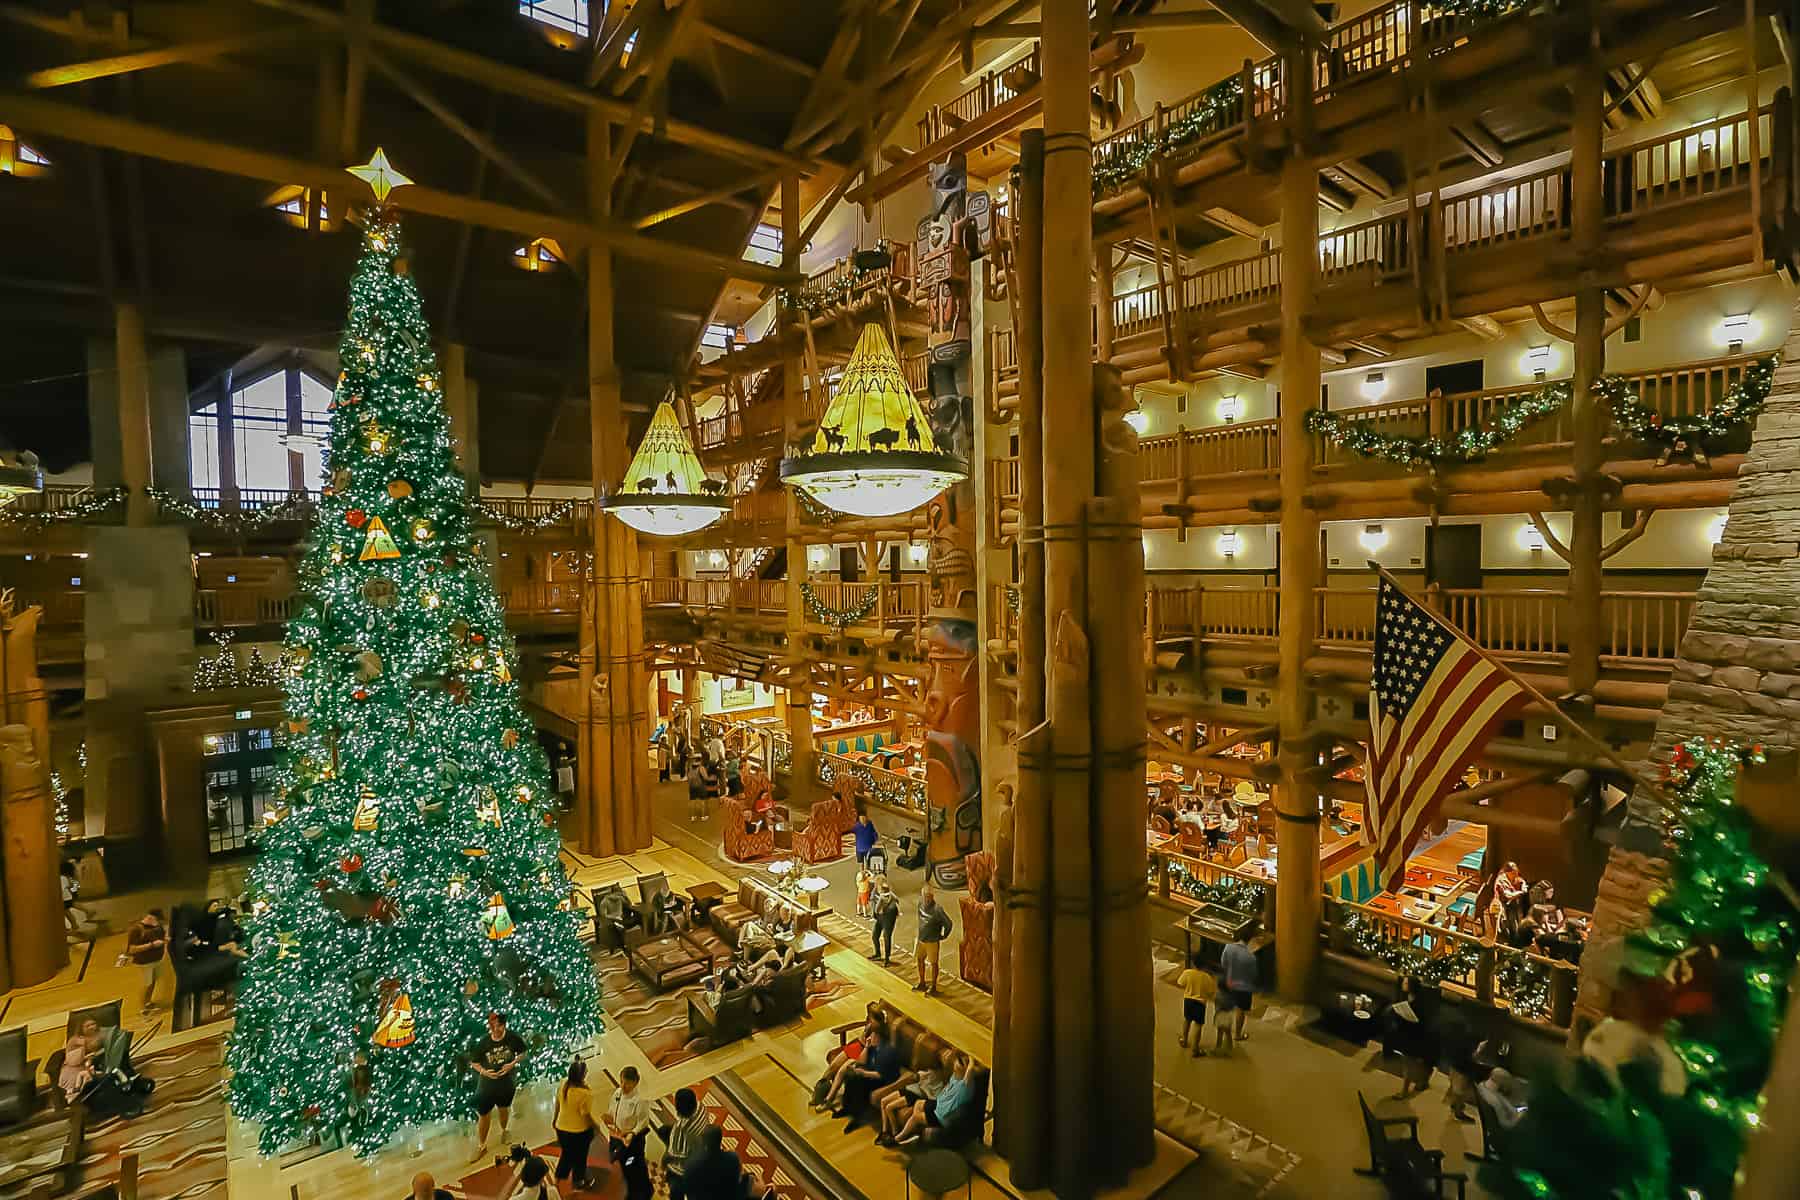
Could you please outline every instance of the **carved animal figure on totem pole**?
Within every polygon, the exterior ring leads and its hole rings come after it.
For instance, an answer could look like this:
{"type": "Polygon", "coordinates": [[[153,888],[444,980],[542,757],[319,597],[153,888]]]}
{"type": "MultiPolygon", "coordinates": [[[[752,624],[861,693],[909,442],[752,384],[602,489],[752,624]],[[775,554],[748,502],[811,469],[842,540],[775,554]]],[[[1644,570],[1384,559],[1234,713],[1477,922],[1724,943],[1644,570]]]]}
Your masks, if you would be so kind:
{"type": "Polygon", "coordinates": [[[976,633],[972,622],[942,618],[928,627],[925,639],[929,673],[924,700],[927,818],[927,873],[940,887],[962,887],[966,878],[964,856],[981,849],[982,827],[980,768],[980,710],[976,633]]]}

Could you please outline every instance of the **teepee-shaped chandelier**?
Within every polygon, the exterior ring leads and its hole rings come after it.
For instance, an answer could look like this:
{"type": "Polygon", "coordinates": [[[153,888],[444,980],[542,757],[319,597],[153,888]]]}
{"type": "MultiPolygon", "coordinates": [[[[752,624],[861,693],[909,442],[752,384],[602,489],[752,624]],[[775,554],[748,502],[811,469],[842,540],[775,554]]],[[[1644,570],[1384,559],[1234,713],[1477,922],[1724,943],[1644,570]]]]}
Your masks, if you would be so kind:
{"type": "Polygon", "coordinates": [[[783,482],[799,489],[829,509],[857,516],[884,517],[910,512],[967,477],[967,464],[936,446],[925,412],[906,384],[902,369],[880,325],[865,326],[833,398],[810,445],[782,461],[780,472],[783,482]]]}
{"type": "Polygon", "coordinates": [[[669,536],[691,533],[717,522],[732,506],[724,484],[706,475],[687,435],[677,419],[672,405],[666,400],[659,405],[618,490],[604,501],[604,507],[627,525],[645,534],[669,536]]]}

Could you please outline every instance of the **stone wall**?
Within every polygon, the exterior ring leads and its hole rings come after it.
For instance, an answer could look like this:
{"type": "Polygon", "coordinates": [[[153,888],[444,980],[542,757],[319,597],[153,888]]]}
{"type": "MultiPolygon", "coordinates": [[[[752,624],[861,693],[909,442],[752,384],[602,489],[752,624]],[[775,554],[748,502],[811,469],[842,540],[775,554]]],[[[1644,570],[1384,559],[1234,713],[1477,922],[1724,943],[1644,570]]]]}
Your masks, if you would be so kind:
{"type": "MultiPolygon", "coordinates": [[[[1760,742],[1771,748],[1800,748],[1800,320],[1796,320],[1730,506],[1728,520],[1674,666],[1666,704],[1653,739],[1647,771],[1654,778],[1677,743],[1695,737],[1717,737],[1741,744],[1760,742]]],[[[1644,921],[1650,896],[1664,876],[1664,848],[1656,801],[1639,789],[1631,798],[1628,820],[1600,885],[1587,961],[1590,965],[1610,960],[1607,946],[1644,921]]],[[[1610,1010],[1612,988],[1603,970],[1588,970],[1583,976],[1577,1007],[1576,1036],[1610,1010]]]]}

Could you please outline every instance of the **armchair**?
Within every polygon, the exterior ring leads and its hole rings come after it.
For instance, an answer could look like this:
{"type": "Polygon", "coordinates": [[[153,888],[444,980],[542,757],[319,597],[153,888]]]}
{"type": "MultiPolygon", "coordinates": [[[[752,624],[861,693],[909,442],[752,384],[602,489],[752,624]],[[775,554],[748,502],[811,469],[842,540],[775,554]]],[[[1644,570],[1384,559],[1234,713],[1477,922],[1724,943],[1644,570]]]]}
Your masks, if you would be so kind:
{"type": "Polygon", "coordinates": [[[626,945],[626,931],[642,926],[640,913],[631,905],[622,885],[615,883],[593,890],[591,901],[594,915],[595,947],[599,950],[623,950],[626,945]]]}
{"type": "Polygon", "coordinates": [[[719,810],[723,847],[726,856],[736,862],[746,862],[768,857],[775,851],[775,835],[772,825],[767,823],[753,832],[747,830],[750,812],[739,798],[727,797],[720,802],[719,810]]]}
{"type": "Polygon", "coordinates": [[[958,952],[959,974],[965,982],[989,992],[993,990],[993,927],[995,907],[992,890],[996,862],[990,852],[980,851],[965,857],[968,890],[961,898],[961,935],[958,952]]]}
{"type": "Polygon", "coordinates": [[[794,832],[794,850],[799,859],[810,864],[832,861],[843,855],[843,836],[851,830],[855,822],[855,812],[853,802],[839,794],[814,804],[804,825],[794,832]]]}
{"type": "Polygon", "coordinates": [[[752,989],[743,987],[717,995],[717,1000],[705,992],[689,996],[687,1003],[689,1038],[705,1037],[713,1049],[748,1036],[753,1028],[751,1007],[752,989]]]}

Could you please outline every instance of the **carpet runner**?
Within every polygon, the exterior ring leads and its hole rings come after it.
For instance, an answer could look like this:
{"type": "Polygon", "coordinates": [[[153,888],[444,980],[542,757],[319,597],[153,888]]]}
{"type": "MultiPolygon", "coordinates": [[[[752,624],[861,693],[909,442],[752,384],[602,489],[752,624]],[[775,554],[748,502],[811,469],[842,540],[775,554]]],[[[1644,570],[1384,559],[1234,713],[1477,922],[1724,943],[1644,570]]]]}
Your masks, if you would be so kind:
{"type": "MultiPolygon", "coordinates": [[[[992,1029],[994,1019],[993,1001],[990,994],[963,981],[946,962],[940,976],[936,998],[965,1016],[992,1029]]],[[[819,931],[839,944],[866,956],[874,949],[868,920],[846,917],[834,911],[819,917],[819,931]]],[[[885,971],[911,986],[918,981],[917,964],[910,945],[904,945],[897,939],[893,947],[892,961],[884,965],[885,971]]]]}

